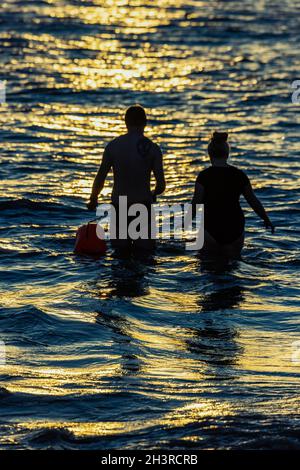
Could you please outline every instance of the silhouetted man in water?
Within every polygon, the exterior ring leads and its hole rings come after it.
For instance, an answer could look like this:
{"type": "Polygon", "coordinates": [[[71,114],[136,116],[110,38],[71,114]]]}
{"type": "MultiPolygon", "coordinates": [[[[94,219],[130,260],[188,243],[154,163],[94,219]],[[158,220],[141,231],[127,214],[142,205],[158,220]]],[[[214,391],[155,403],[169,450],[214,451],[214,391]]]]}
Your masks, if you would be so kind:
{"type": "MultiPolygon", "coordinates": [[[[125,115],[125,121],[128,132],[124,135],[122,135],[113,140],[106,146],[100,167],[94,181],[90,200],[87,206],[89,210],[95,210],[98,202],[98,196],[102,189],[107,175],[112,167],[113,171],[114,181],[112,195],[112,203],[116,209],[118,222],[119,197],[127,196],[128,207],[136,203],[144,204],[148,208],[149,216],[149,227],[150,225],[150,219],[151,205],[155,200],[156,196],[164,192],[165,188],[165,183],[162,154],[160,147],[148,138],[144,136],[144,131],[147,121],[145,110],[140,106],[136,105],[128,108],[125,115]],[[156,188],[151,192],[151,175],[153,171],[156,182],[156,188]]],[[[133,245],[138,248],[145,249],[152,249],[154,245],[154,240],[119,240],[113,241],[113,246],[117,248],[129,248],[133,245]]],[[[118,232],[118,223],[117,224],[117,234],[118,232]]]]}

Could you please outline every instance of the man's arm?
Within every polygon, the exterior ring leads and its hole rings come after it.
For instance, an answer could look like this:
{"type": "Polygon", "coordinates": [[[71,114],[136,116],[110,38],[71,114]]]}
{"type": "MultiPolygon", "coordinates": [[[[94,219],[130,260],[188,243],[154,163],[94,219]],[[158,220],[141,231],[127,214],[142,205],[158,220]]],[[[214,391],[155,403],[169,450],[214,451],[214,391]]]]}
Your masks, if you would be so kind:
{"type": "Polygon", "coordinates": [[[155,201],[157,195],[158,195],[162,194],[165,190],[166,185],[165,180],[163,165],[163,159],[161,150],[159,146],[155,144],[155,155],[153,167],[153,173],[156,181],[156,185],[154,191],[152,191],[152,193],[154,201],[155,201]]]}
{"type": "Polygon", "coordinates": [[[111,157],[107,146],[104,151],[102,161],[100,167],[96,176],[93,183],[92,190],[89,202],[88,202],[87,206],[89,210],[95,210],[97,206],[98,200],[98,196],[102,190],[105,182],[106,177],[112,166],[111,157]]]}
{"type": "Polygon", "coordinates": [[[275,229],[268,216],[263,206],[259,200],[254,193],[250,182],[246,185],[244,189],[243,194],[246,200],[249,205],[254,211],[264,222],[266,228],[271,228],[271,232],[274,233],[275,229]]]}

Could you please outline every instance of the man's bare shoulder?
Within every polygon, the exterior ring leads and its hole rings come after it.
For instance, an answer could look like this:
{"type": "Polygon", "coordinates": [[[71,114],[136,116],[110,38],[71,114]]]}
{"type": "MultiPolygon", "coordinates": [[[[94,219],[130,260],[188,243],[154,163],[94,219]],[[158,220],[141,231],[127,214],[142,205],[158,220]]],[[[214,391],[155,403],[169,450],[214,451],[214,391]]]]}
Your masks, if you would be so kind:
{"type": "Polygon", "coordinates": [[[126,146],[127,142],[126,134],[124,134],[116,137],[107,143],[106,148],[105,146],[105,151],[108,155],[113,156],[118,155],[120,151],[121,150],[126,146]]]}
{"type": "Polygon", "coordinates": [[[153,150],[155,154],[156,155],[160,156],[162,155],[162,151],[160,146],[159,144],[152,141],[153,149],[153,150]]]}
{"type": "Polygon", "coordinates": [[[144,142],[148,144],[149,148],[151,148],[152,153],[160,154],[161,153],[161,149],[158,143],[157,143],[147,136],[144,135],[142,138],[144,141],[144,142]]]}
{"type": "MultiPolygon", "coordinates": [[[[154,156],[161,156],[161,150],[160,146],[151,139],[144,135],[140,135],[137,140],[137,146],[138,150],[142,149],[143,152],[150,153],[154,156]]],[[[107,144],[106,150],[112,153],[126,147],[128,145],[132,144],[132,138],[136,139],[136,136],[133,136],[127,133],[116,137],[107,144]]]]}
{"type": "Polygon", "coordinates": [[[127,134],[123,134],[125,135],[121,135],[117,136],[107,143],[106,147],[113,147],[120,144],[121,143],[126,141],[127,134]]]}

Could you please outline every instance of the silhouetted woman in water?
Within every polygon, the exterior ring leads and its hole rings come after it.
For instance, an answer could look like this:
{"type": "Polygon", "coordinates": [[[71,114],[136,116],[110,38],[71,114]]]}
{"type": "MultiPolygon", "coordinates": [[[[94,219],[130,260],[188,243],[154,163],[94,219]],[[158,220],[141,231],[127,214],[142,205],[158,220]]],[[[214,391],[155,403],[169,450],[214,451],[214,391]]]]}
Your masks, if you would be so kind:
{"type": "Polygon", "coordinates": [[[212,137],[208,146],[208,152],[211,162],[211,166],[200,172],[196,180],[193,204],[204,204],[204,245],[202,251],[204,253],[221,255],[232,258],[238,258],[243,247],[244,239],[244,215],[239,202],[240,195],[242,194],[250,206],[265,223],[266,228],[270,228],[274,233],[274,227],[261,203],[255,195],[248,177],[244,172],[237,168],[228,164],[228,160],[230,149],[227,141],[228,133],[214,132],[212,137]]]}

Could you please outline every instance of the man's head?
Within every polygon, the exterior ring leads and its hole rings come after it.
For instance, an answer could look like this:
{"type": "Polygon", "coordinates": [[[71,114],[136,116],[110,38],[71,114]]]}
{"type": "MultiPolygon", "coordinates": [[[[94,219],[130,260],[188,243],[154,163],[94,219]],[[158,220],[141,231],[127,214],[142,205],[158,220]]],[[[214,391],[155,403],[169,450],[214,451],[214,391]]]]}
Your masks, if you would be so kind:
{"type": "Polygon", "coordinates": [[[147,119],[145,111],[143,107],[139,105],[133,105],[135,106],[130,106],[127,110],[125,116],[125,122],[128,129],[134,129],[134,128],[143,130],[147,123],[147,119]]]}

